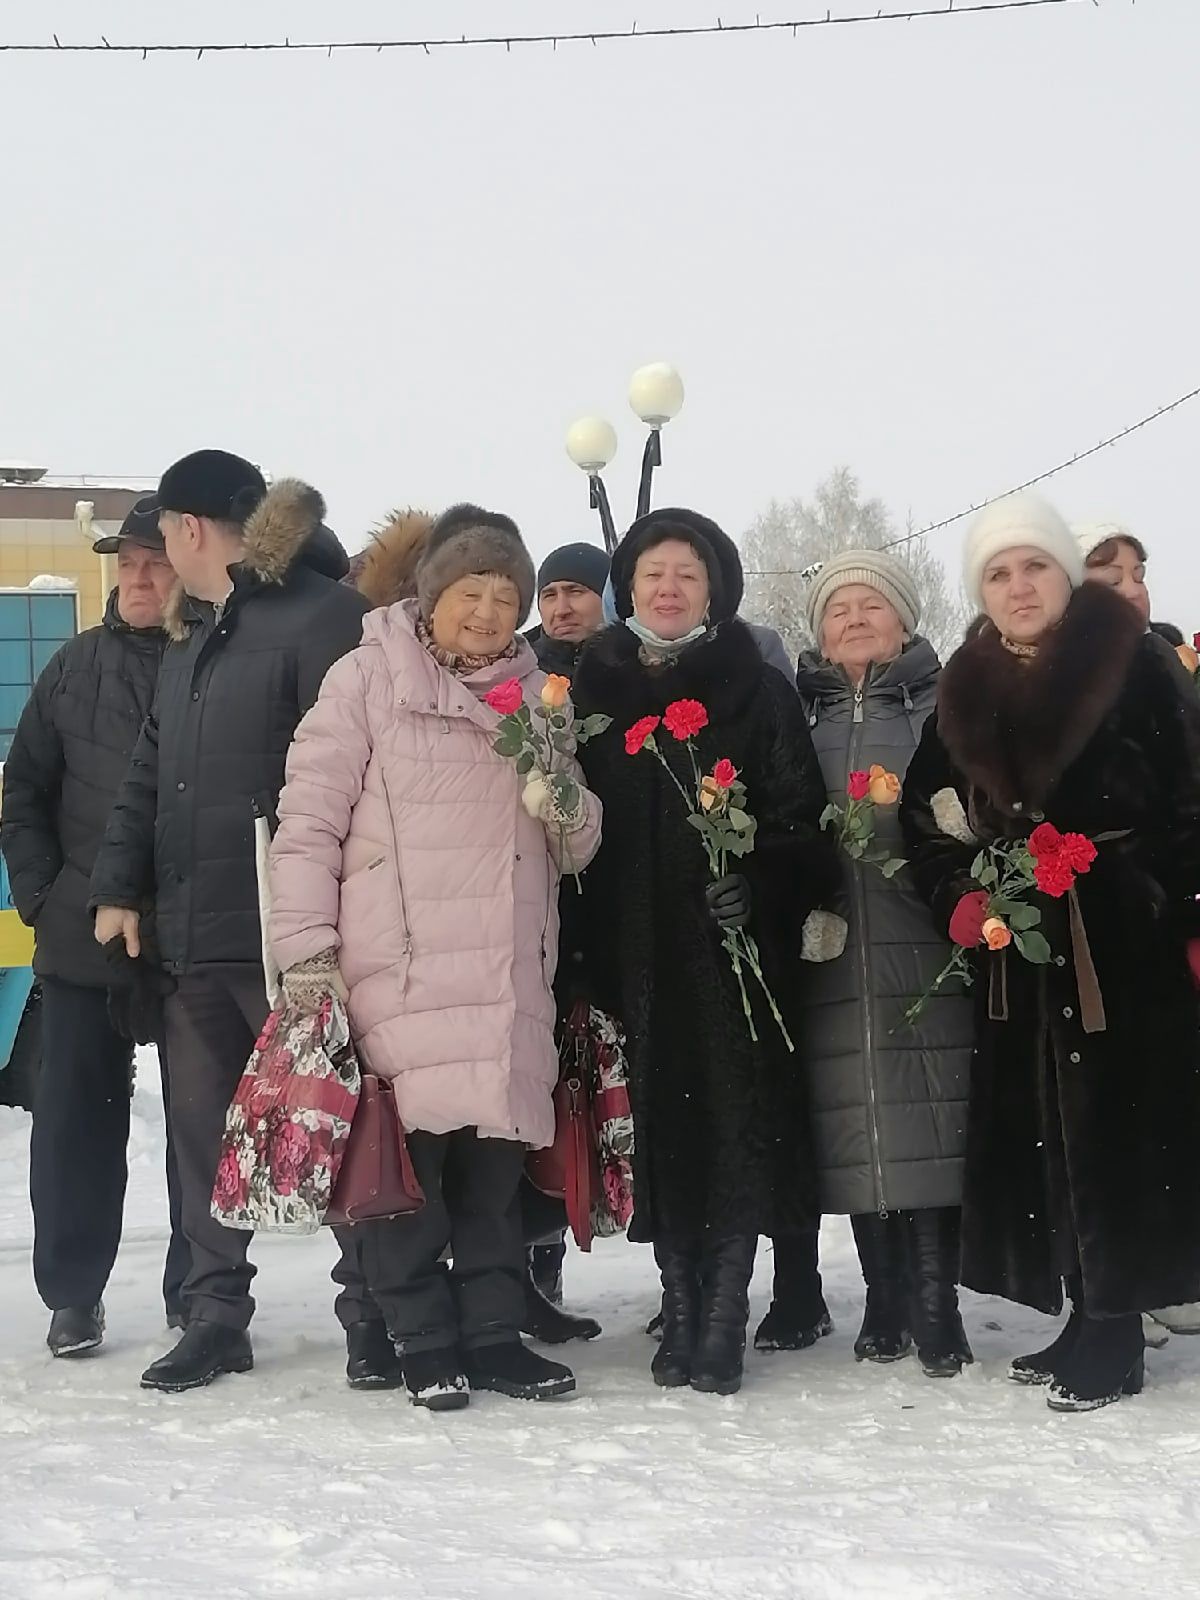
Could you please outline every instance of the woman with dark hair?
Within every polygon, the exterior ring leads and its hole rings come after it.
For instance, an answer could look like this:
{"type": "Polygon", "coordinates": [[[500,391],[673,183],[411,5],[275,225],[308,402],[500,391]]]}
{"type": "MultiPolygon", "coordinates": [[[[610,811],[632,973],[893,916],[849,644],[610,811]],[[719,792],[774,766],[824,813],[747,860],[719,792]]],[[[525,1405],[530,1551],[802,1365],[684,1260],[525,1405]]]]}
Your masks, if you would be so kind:
{"type": "Polygon", "coordinates": [[[1123,524],[1111,520],[1076,526],[1073,530],[1083,558],[1085,580],[1106,584],[1129,601],[1147,626],[1150,622],[1151,604],[1146,582],[1147,551],[1141,541],[1123,524]]]}
{"type": "MultiPolygon", "coordinates": [[[[635,1133],[635,1210],[629,1237],[653,1243],[663,1282],[663,1337],[651,1369],[657,1384],[731,1394],[742,1382],[749,1286],[759,1234],[794,1231],[815,1214],[814,1170],[799,1067],[752,976],[746,975],[757,1041],[752,1034],[721,931],[746,926],[758,942],[768,983],[798,1038],[793,1000],[804,916],[830,888],[836,863],[818,827],[825,787],[796,694],[781,673],[766,665],[750,630],[736,617],[744,580],[736,546],[717,525],[689,510],[658,510],[636,521],[614,555],[612,577],[619,622],[587,645],[574,680],[578,712],[608,714],[613,725],[581,752],[588,783],[605,806],[605,839],[585,885],[585,970],[595,1001],[625,1026],[635,1133]],[[651,752],[627,753],[626,730],[683,699],[701,703],[709,720],[696,739],[702,772],[726,758],[736,767],[758,826],[756,845],[737,872],[715,883],[676,783],[651,752]]],[[[659,748],[677,782],[693,792],[696,778],[684,747],[660,729],[659,748]]]]}

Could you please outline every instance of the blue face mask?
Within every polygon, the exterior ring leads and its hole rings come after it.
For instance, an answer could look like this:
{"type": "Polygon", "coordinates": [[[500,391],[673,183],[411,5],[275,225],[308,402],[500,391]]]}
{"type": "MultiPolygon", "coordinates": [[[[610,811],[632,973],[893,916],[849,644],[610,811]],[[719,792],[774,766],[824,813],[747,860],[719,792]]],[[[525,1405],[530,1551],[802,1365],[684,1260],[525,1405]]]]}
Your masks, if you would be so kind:
{"type": "Polygon", "coordinates": [[[653,656],[667,658],[678,654],[688,646],[704,637],[710,631],[707,619],[678,640],[666,640],[641,623],[634,615],[626,619],[625,625],[640,642],[645,652],[653,656]]]}

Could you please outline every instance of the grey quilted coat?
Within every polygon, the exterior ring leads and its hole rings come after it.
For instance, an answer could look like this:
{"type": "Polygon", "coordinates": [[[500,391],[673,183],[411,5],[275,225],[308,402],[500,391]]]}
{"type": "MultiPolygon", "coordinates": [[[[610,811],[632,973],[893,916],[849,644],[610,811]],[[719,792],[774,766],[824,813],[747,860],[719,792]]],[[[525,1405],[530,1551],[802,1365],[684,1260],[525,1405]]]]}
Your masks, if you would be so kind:
{"type": "MultiPolygon", "coordinates": [[[[803,965],[804,1044],[799,1049],[808,1069],[823,1213],[850,1214],[959,1205],[961,1194],[968,1078],[973,1042],[973,1009],[958,983],[930,1001],[915,1026],[901,1021],[903,1009],[939,972],[951,953],[904,868],[889,882],[875,867],[856,864],[844,857],[844,885],[837,909],[850,925],[846,951],[833,962],[803,965]]],[[[918,636],[895,661],[871,670],[858,692],[843,671],[809,651],[799,663],[798,684],[831,801],[844,799],[849,772],[879,763],[903,778],[935,699],[940,665],[933,647],[918,636]]],[[[896,856],[904,855],[896,807],[876,808],[876,837],[896,856]]]]}

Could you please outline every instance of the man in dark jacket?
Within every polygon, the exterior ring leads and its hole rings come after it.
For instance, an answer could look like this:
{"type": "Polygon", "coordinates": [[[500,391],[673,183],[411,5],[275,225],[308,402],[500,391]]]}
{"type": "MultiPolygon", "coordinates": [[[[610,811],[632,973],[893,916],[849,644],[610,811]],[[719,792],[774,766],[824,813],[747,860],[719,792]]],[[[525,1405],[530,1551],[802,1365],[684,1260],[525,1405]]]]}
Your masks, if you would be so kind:
{"type": "MultiPolygon", "coordinates": [[[[129,1012],[125,997],[110,996],[116,974],[94,939],[88,904],[90,877],[109,813],[152,699],[165,640],[162,612],[174,581],[151,500],[143,500],[127,515],[118,535],[98,542],[97,552],[117,555],[117,586],[109,597],[104,621],[67,642],[46,665],[21,716],[6,767],[0,834],[14,901],[23,921],[36,930],[34,968],[43,990],[43,1064],[36,1094],[30,1157],[30,1185],[35,1228],[33,1267],[37,1289],[52,1315],[47,1343],[55,1356],[81,1355],[101,1345],[104,1326],[103,1295],[120,1240],[126,1183],[133,1040],[117,1023],[129,1012]]],[[[167,1316],[174,1324],[182,1315],[181,1286],[187,1267],[187,1247],[180,1230],[178,1190],[168,1121],[168,1173],[172,1234],[164,1283],[167,1316]]]]}
{"type": "Polygon", "coordinates": [[[603,595],[609,572],[609,559],[603,550],[583,542],[556,548],[542,564],[538,574],[538,604],[541,623],[526,635],[544,672],[571,677],[585,642],[604,626],[603,595]]]}
{"type": "MultiPolygon", "coordinates": [[[[236,456],[207,449],[179,461],[163,476],[157,497],[166,548],[180,581],[166,616],[168,636],[155,706],[147,720],[109,823],[93,876],[91,899],[99,942],[122,936],[131,955],[139,950],[139,907],[154,892],[162,961],[179,985],[167,1004],[168,1051],[186,1230],[193,1261],[184,1289],[188,1328],[176,1347],[143,1374],[144,1387],[176,1391],[202,1386],[223,1372],[248,1370],[254,1362],[247,1329],[254,1307],[246,1232],[227,1230],[210,1216],[210,1197],[227,1107],[268,1012],[255,858],[255,821],[273,823],[290,740],[332,663],[359,643],[366,601],[339,580],[348,569],[347,555],[323,522],[325,506],[317,491],[293,479],[267,489],[256,468],[236,456]]],[[[344,1289],[337,1308],[350,1344],[352,1383],[399,1382],[399,1366],[358,1269],[356,1243],[345,1236],[337,1276],[344,1289]]]]}

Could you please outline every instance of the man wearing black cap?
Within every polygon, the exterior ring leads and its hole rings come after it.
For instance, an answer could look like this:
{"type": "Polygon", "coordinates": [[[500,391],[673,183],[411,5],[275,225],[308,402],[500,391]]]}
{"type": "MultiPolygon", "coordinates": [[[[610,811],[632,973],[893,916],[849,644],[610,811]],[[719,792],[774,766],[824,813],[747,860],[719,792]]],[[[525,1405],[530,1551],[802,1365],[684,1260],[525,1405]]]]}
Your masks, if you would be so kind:
{"type": "MultiPolygon", "coordinates": [[[[95,551],[117,557],[117,580],[101,625],[80,633],[57,652],[41,674],[20,720],[6,766],[0,836],[16,908],[36,933],[34,968],[42,987],[43,1064],[36,1093],[30,1159],[30,1183],[35,1232],[33,1264],[37,1289],[52,1314],[47,1343],[55,1357],[82,1355],[100,1346],[105,1326],[102,1298],[119,1246],[126,1179],[134,1034],[144,1042],[161,1037],[161,1015],[141,1030],[131,1023],[131,991],[144,989],[141,967],[126,970],[127,991],[116,992],[120,976],[94,941],[88,905],[90,875],[141,725],[151,705],[165,641],[161,620],[174,578],[159,531],[156,502],[143,498],[128,514],[118,534],[98,540],[95,551]]],[[[163,1286],[168,1320],[180,1320],[188,1250],[179,1226],[178,1188],[168,1122],[168,1173],[172,1234],[163,1286]]]]}
{"type": "MultiPolygon", "coordinates": [[[[224,451],[204,450],[180,460],[163,475],[156,500],[167,552],[180,580],[165,620],[169,637],[156,697],[112,813],[91,881],[97,941],[122,937],[131,956],[140,949],[139,912],[153,898],[162,960],[178,987],[167,1003],[167,1037],[185,1229],[193,1256],[183,1293],[188,1328],[176,1347],[143,1374],[142,1386],[174,1392],[199,1387],[225,1372],[249,1370],[254,1361],[247,1329],[253,1310],[247,1233],[225,1229],[210,1216],[210,1200],[226,1109],[268,1012],[256,870],[256,820],[273,827],[288,746],[331,664],[359,643],[366,600],[339,581],[349,568],[345,551],[323,521],[326,506],[317,491],[294,479],[268,488],[254,465],[224,451]]],[[[344,1288],[337,1307],[351,1347],[348,1376],[357,1387],[402,1381],[394,1352],[357,1269],[356,1243],[347,1238],[336,1275],[344,1288]]]]}
{"type": "Polygon", "coordinates": [[[609,559],[603,550],[585,543],[576,543],[557,548],[543,562],[538,574],[538,603],[541,621],[527,636],[544,671],[570,677],[586,641],[604,626],[603,596],[609,573],[609,559]]]}

